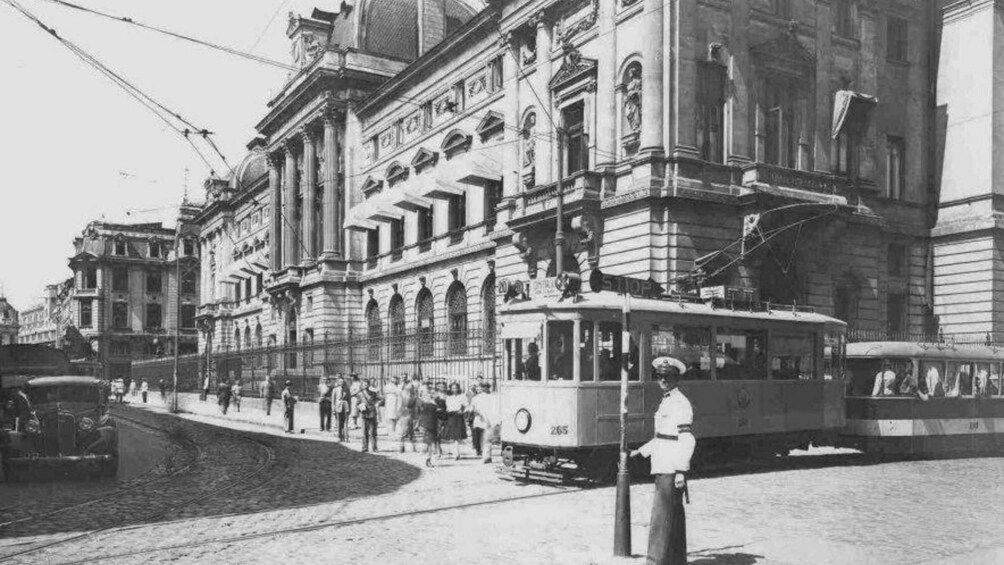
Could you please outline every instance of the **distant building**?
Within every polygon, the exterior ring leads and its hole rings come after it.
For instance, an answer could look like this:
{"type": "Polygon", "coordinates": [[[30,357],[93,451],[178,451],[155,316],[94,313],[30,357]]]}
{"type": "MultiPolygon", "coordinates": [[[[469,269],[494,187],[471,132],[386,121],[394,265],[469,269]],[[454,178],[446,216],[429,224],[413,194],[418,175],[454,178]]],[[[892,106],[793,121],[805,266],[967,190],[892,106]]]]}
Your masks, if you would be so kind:
{"type": "Polygon", "coordinates": [[[0,345],[11,344],[18,343],[19,325],[19,312],[2,296],[0,296],[0,345]]]}
{"type": "Polygon", "coordinates": [[[19,343],[30,344],[48,345],[61,348],[65,330],[69,321],[70,297],[73,291],[73,279],[69,279],[63,282],[46,286],[43,301],[27,309],[21,313],[21,328],[19,336],[19,343]]]}
{"type": "Polygon", "coordinates": [[[130,378],[132,360],[172,354],[176,346],[174,339],[176,324],[180,324],[179,354],[197,352],[196,310],[199,300],[199,273],[197,231],[192,232],[191,221],[199,209],[183,203],[179,215],[179,234],[159,223],[121,224],[91,222],[74,242],[75,254],[69,259],[75,287],[69,320],[89,342],[106,378],[130,378]],[[176,255],[180,252],[181,276],[179,281],[176,272],[176,255]],[[179,287],[181,295],[180,312],[176,305],[179,287]]]}

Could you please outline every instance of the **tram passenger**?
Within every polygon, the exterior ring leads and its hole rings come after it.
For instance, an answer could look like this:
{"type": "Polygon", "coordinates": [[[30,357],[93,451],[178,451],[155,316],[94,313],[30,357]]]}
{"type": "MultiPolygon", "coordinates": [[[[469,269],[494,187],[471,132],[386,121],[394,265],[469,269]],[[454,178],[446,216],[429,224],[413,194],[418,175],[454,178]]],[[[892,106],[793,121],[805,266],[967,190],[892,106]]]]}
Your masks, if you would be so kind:
{"type": "Polygon", "coordinates": [[[892,369],[892,364],[887,360],[883,362],[882,369],[876,374],[871,396],[892,396],[895,394],[896,374],[892,369]]]}
{"type": "Polygon", "coordinates": [[[918,388],[916,380],[913,373],[913,367],[912,362],[906,361],[898,366],[896,371],[897,375],[897,383],[896,390],[900,395],[913,396],[918,394],[918,388]]]}
{"type": "Polygon", "coordinates": [[[539,355],[539,349],[536,343],[531,342],[527,346],[527,356],[524,362],[524,372],[526,380],[537,381],[541,381],[541,373],[539,355]]]}
{"type": "Polygon", "coordinates": [[[927,394],[932,397],[943,397],[945,394],[943,385],[941,379],[940,373],[936,365],[932,364],[928,369],[925,375],[925,381],[927,394]]]}
{"type": "Polygon", "coordinates": [[[689,469],[696,442],[691,430],[693,419],[693,408],[688,398],[677,388],[680,376],[686,369],[684,363],[672,357],[661,357],[654,360],[655,376],[663,392],[663,399],[655,415],[655,438],[631,454],[651,457],[651,471],[655,478],[655,493],[650,525],[647,563],[654,565],[683,565],[687,564],[686,524],[683,500],[687,492],[686,475],[689,469]]]}

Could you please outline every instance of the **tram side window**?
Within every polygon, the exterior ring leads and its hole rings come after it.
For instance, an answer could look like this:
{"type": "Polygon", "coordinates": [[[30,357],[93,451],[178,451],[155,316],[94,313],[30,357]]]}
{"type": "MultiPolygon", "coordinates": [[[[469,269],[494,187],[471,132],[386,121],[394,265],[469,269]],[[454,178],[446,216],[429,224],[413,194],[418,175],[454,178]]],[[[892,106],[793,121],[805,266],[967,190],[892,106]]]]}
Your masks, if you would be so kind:
{"type": "Polygon", "coordinates": [[[946,396],[946,392],[945,381],[943,380],[944,368],[943,362],[939,361],[921,361],[920,366],[920,374],[922,378],[919,384],[924,389],[923,392],[933,397],[942,397],[946,396]]]}
{"type": "Polygon", "coordinates": [[[968,362],[952,361],[948,363],[948,369],[945,376],[945,397],[972,396],[972,383],[973,379],[972,364],[968,362]]]}
{"type": "Polygon", "coordinates": [[[536,336],[506,339],[506,349],[507,361],[511,372],[510,380],[541,381],[540,336],[536,336]]]}
{"type": "Polygon", "coordinates": [[[771,375],[773,379],[784,380],[809,379],[814,378],[813,363],[813,344],[815,340],[815,334],[793,335],[787,335],[773,334],[771,341],[771,375]]]}
{"type": "Polygon", "coordinates": [[[991,377],[991,365],[987,363],[976,363],[975,367],[974,390],[974,395],[979,396],[992,396],[996,395],[995,387],[992,386],[991,377]]]}
{"type": "Polygon", "coordinates": [[[845,368],[846,338],[842,332],[834,329],[828,329],[825,335],[824,342],[824,361],[823,374],[825,380],[840,379],[846,377],[845,368]]]}
{"type": "Polygon", "coordinates": [[[723,366],[719,369],[718,380],[766,379],[767,373],[767,364],[764,349],[766,338],[766,332],[754,330],[740,330],[719,327],[717,331],[717,337],[716,342],[717,354],[723,357],[723,366]]]}
{"type": "Polygon", "coordinates": [[[593,381],[594,375],[594,331],[592,322],[584,320],[580,322],[580,339],[579,343],[580,351],[580,381],[585,382],[593,381]]]}
{"type": "Polygon", "coordinates": [[[687,370],[681,379],[692,380],[708,379],[710,375],[711,353],[711,327],[683,326],[665,326],[653,325],[651,333],[650,344],[651,358],[655,359],[659,357],[666,356],[677,358],[687,366],[687,370]]]}
{"type": "MultiPolygon", "coordinates": [[[[620,380],[622,365],[624,361],[622,349],[622,324],[617,322],[599,322],[597,326],[599,354],[598,355],[600,381],[613,381],[620,380]]],[[[628,368],[628,379],[636,382],[639,378],[639,350],[636,336],[632,334],[630,340],[630,349],[627,360],[628,368]]]]}
{"type": "Polygon", "coordinates": [[[847,360],[847,369],[849,385],[848,395],[853,396],[868,396],[872,392],[875,375],[882,370],[882,363],[881,359],[873,358],[853,358],[847,360]]]}
{"type": "Polygon", "coordinates": [[[573,321],[558,321],[556,322],[548,322],[548,380],[573,380],[573,321]]]}

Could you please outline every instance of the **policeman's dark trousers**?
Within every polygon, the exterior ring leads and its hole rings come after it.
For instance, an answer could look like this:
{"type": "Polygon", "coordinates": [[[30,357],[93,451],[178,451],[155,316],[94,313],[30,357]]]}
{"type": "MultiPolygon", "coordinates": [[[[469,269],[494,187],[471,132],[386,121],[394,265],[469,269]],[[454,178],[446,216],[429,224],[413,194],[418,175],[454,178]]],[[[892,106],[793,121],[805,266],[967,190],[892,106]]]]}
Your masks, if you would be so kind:
{"type": "Polygon", "coordinates": [[[332,406],[330,401],[322,400],[319,404],[320,428],[321,431],[331,431],[331,426],[332,414],[331,410],[332,406]]]}
{"type": "Polygon", "coordinates": [[[370,444],[373,451],[377,451],[377,421],[376,417],[370,418],[363,417],[363,438],[362,451],[366,452],[370,450],[370,444]]]}
{"type": "Polygon", "coordinates": [[[286,408],[284,415],[284,421],[286,425],[286,431],[293,433],[294,431],[294,408],[286,408]]]}
{"type": "Polygon", "coordinates": [[[347,437],[346,433],[347,413],[341,412],[336,414],[337,424],[337,429],[338,437],[340,441],[346,441],[347,437]]]}
{"type": "Polygon", "coordinates": [[[686,565],[687,561],[685,513],[683,503],[683,489],[679,489],[674,485],[675,474],[657,474],[655,481],[655,493],[650,523],[647,565],[686,565]]]}

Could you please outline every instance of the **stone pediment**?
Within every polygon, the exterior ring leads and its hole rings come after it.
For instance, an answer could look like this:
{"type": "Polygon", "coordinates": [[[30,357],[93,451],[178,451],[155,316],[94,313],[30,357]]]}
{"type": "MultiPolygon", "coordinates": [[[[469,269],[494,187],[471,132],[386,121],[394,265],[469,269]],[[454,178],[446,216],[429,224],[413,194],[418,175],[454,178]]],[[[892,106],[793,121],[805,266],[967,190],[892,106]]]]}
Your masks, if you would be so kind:
{"type": "Polygon", "coordinates": [[[472,140],[472,136],[458,129],[455,129],[446,135],[442,144],[441,149],[448,158],[458,153],[465,152],[470,148],[472,140]]]}
{"type": "Polygon", "coordinates": [[[565,52],[562,60],[562,64],[550,82],[550,88],[553,90],[560,90],[582,79],[589,77],[595,77],[597,63],[596,59],[583,58],[577,49],[566,44],[564,48],[565,52]]]}
{"type": "Polygon", "coordinates": [[[504,118],[501,113],[494,111],[489,111],[476,127],[476,131],[481,139],[483,141],[495,133],[502,130],[504,127],[504,118]]]}
{"type": "Polygon", "coordinates": [[[415,169],[416,173],[420,172],[426,168],[435,165],[438,159],[438,153],[429,150],[425,148],[420,148],[412,159],[411,164],[415,169]]]}
{"type": "Polygon", "coordinates": [[[388,168],[385,175],[386,180],[389,186],[392,186],[408,178],[409,174],[409,169],[397,162],[393,162],[388,168]]]}
{"type": "Polygon", "coordinates": [[[361,187],[361,190],[366,198],[370,198],[371,196],[378,193],[382,190],[383,182],[377,180],[372,177],[368,177],[361,187]]]}
{"type": "Polygon", "coordinates": [[[750,52],[758,65],[774,68],[775,70],[804,72],[814,68],[816,59],[814,54],[801,43],[795,33],[787,32],[772,39],[755,45],[750,48],[750,52]]]}

